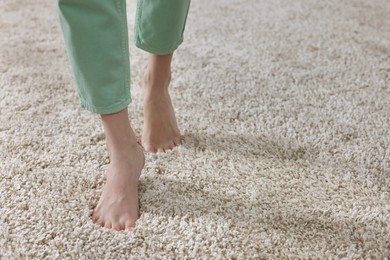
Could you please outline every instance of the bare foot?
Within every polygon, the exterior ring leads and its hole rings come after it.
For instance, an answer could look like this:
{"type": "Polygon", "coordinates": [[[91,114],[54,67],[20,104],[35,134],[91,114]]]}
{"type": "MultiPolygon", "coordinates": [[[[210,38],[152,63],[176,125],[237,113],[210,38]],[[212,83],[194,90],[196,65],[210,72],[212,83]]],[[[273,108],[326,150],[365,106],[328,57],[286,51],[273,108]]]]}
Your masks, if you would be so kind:
{"type": "Polygon", "coordinates": [[[100,226],[116,230],[132,230],[135,226],[136,221],[139,217],[138,184],[140,175],[145,163],[145,158],[142,148],[137,144],[128,151],[128,158],[122,158],[111,162],[108,168],[107,179],[102,194],[96,207],[93,212],[92,219],[94,223],[100,226]]]}
{"type": "Polygon", "coordinates": [[[128,117],[128,111],[125,109],[120,112],[113,114],[105,115],[101,115],[102,120],[106,136],[106,143],[110,158],[110,163],[107,174],[107,180],[100,198],[92,214],[92,221],[98,225],[116,230],[121,230],[125,229],[129,230],[134,228],[136,221],[139,217],[138,185],[140,175],[145,163],[145,157],[142,147],[137,143],[135,134],[131,127],[128,117]]]}
{"type": "Polygon", "coordinates": [[[183,137],[182,137],[178,128],[175,115],[170,97],[168,91],[168,87],[170,83],[171,75],[170,70],[162,81],[162,77],[156,78],[151,77],[147,69],[142,81],[144,111],[144,123],[142,139],[142,145],[146,151],[154,153],[167,151],[182,143],[183,137]]]}

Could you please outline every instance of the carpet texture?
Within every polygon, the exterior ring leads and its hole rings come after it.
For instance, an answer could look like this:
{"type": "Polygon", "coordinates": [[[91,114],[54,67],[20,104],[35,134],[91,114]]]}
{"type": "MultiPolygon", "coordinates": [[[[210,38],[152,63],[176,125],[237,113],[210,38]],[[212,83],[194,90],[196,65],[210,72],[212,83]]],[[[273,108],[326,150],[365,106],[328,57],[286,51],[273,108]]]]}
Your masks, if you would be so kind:
{"type": "MultiPolygon", "coordinates": [[[[315,258],[370,258],[383,259],[390,255],[390,0],[334,0],[326,1],[304,0],[196,0],[192,2],[184,43],[175,54],[171,92],[181,130],[185,136],[185,144],[167,154],[147,155],[146,166],[140,181],[141,216],[134,232],[115,232],[97,227],[90,221],[89,210],[98,199],[104,183],[108,159],[101,125],[98,116],[80,108],[60,29],[54,1],[0,0],[0,254],[1,258],[116,259],[130,258],[179,259],[202,258],[214,259],[315,258]]],[[[132,123],[139,138],[143,123],[139,81],[146,64],[147,54],[131,45],[132,89],[133,102],[129,107],[132,123]]],[[[129,30],[131,38],[135,5],[134,1],[128,1],[129,30]]]]}

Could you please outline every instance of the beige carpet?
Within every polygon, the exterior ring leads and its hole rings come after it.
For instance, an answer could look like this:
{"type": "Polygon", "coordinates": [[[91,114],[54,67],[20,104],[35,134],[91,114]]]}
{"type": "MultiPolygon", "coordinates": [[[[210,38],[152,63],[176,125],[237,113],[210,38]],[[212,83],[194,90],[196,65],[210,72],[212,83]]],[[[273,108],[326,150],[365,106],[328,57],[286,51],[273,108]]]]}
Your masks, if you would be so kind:
{"type": "MultiPolygon", "coordinates": [[[[114,259],[133,258],[180,259],[203,258],[213,259],[314,258],[387,258],[390,253],[390,0],[334,0],[326,1],[304,0],[193,0],[187,25],[186,40],[175,56],[172,89],[172,95],[181,129],[185,135],[186,144],[166,154],[148,155],[140,186],[141,215],[135,232],[114,232],[96,227],[89,219],[88,211],[99,197],[105,178],[105,170],[108,162],[101,125],[97,116],[79,108],[53,0],[49,1],[0,0],[0,254],[2,258],[114,259]]],[[[131,45],[132,87],[133,102],[129,108],[134,127],[140,136],[142,120],[139,80],[146,63],[146,54],[131,45]]],[[[129,29],[133,28],[134,1],[128,1],[129,29]]]]}

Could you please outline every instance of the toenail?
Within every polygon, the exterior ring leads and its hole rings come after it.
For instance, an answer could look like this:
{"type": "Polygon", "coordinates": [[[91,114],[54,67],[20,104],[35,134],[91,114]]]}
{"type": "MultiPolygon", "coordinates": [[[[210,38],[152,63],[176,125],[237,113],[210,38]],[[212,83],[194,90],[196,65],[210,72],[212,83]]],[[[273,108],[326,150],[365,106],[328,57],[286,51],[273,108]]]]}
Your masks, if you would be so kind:
{"type": "Polygon", "coordinates": [[[124,228],[120,225],[113,225],[112,228],[114,230],[119,231],[123,229],[124,228]]]}
{"type": "Polygon", "coordinates": [[[112,228],[112,224],[109,222],[107,223],[105,223],[104,227],[111,229],[112,228]]]}
{"type": "Polygon", "coordinates": [[[95,222],[95,224],[101,228],[104,228],[104,223],[99,222],[95,222]]]}

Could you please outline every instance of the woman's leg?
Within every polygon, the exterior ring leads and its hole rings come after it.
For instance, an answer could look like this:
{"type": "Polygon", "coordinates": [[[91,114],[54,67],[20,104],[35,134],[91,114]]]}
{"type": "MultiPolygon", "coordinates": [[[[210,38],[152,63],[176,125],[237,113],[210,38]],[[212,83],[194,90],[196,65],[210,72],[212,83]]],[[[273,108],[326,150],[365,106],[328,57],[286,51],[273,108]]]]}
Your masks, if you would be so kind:
{"type": "Polygon", "coordinates": [[[158,55],[150,54],[148,65],[142,80],[144,111],[144,123],[142,139],[143,146],[146,151],[155,152],[164,152],[182,143],[182,137],[178,128],[171,100],[169,94],[168,89],[171,77],[171,68],[172,54],[164,55],[158,55]]]}
{"type": "Polygon", "coordinates": [[[128,229],[135,227],[135,223],[139,216],[138,187],[138,181],[142,170],[144,166],[145,159],[142,147],[138,144],[134,133],[129,123],[127,108],[118,113],[106,115],[101,115],[102,120],[106,137],[106,143],[110,158],[110,164],[108,168],[107,181],[104,187],[103,192],[92,216],[93,222],[105,227],[117,230],[128,229]]]}
{"type": "Polygon", "coordinates": [[[171,64],[173,53],[183,41],[183,36],[188,12],[190,4],[190,0],[138,0],[135,28],[135,44],[140,48],[150,53],[148,65],[142,80],[143,90],[144,114],[144,124],[142,142],[145,150],[152,152],[163,152],[174,147],[182,142],[182,137],[177,125],[174,111],[168,90],[171,78],[171,64]]]}
{"type": "Polygon", "coordinates": [[[124,0],[57,0],[61,24],[69,57],[75,77],[81,105],[92,112],[100,114],[106,136],[106,141],[110,159],[107,176],[107,181],[104,187],[103,192],[92,216],[93,222],[105,227],[117,230],[133,228],[139,215],[138,194],[138,180],[144,164],[144,155],[142,149],[138,144],[128,118],[127,107],[130,101],[129,80],[129,61],[127,37],[126,4],[124,0]]]}

